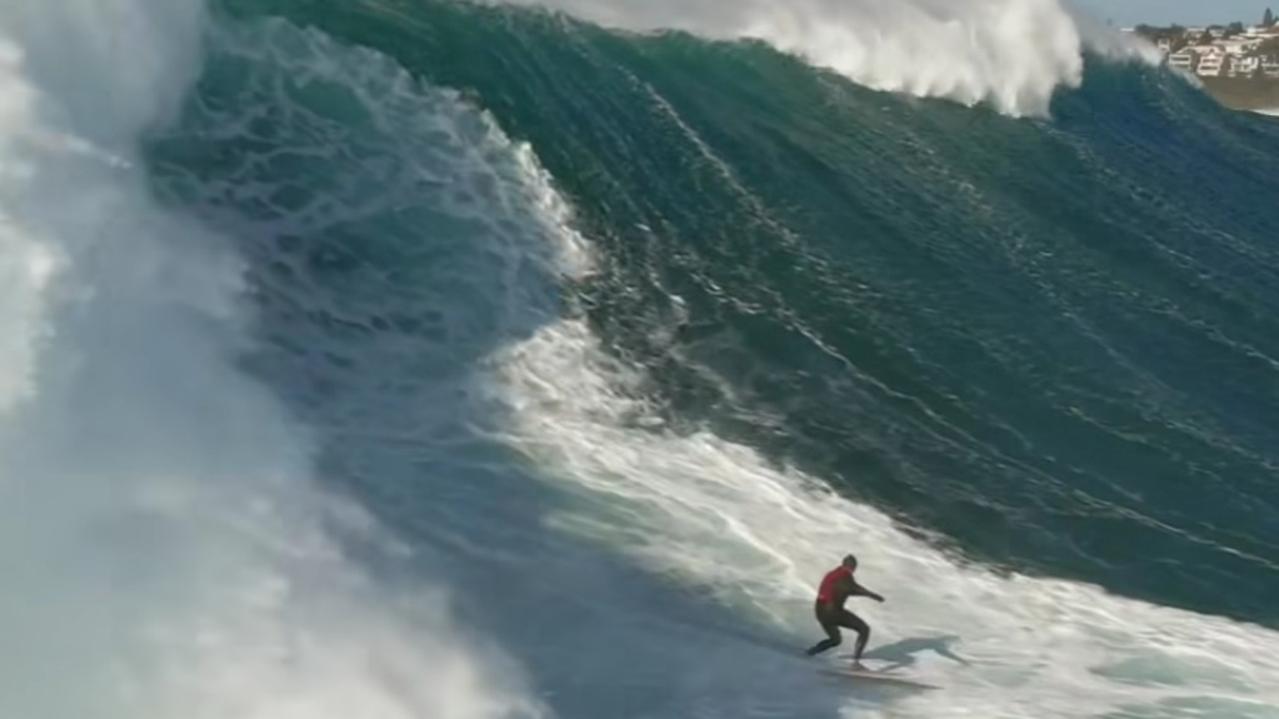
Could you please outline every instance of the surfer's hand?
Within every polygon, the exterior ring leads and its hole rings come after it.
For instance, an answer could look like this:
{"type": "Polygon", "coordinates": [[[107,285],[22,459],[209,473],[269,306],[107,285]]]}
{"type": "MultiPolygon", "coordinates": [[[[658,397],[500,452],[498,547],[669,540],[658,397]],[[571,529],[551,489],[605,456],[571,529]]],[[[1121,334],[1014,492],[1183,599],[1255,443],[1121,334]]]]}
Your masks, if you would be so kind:
{"type": "Polygon", "coordinates": [[[882,595],[876,594],[875,594],[871,596],[876,602],[882,603],[886,600],[885,599],[882,595]]]}

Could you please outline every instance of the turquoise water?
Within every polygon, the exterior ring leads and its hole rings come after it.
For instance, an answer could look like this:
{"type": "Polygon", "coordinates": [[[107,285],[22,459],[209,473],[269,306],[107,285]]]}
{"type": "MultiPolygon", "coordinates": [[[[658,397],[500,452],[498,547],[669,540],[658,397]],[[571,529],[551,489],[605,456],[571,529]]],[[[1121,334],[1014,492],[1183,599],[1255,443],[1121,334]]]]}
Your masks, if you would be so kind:
{"type": "Polygon", "coordinates": [[[568,289],[609,352],[644,369],[643,390],[675,432],[704,427],[820,477],[849,497],[872,504],[966,558],[1024,572],[1085,580],[1134,597],[1276,625],[1277,553],[1274,427],[1279,425],[1276,305],[1279,223],[1268,204],[1279,186],[1271,161],[1279,147],[1279,126],[1267,119],[1225,112],[1177,77],[1149,67],[1090,59],[1082,89],[1058,93],[1049,120],[1010,119],[992,111],[869,91],[757,43],[709,43],[684,34],[623,36],[542,12],[421,5],[321,8],[311,3],[277,3],[268,10],[380,52],[431,84],[458,89],[513,137],[528,141],[601,257],[601,270],[568,289]]]}
{"type": "Polygon", "coordinates": [[[104,0],[92,9],[55,2],[0,11],[0,327],[0,550],[15,596],[0,605],[0,630],[22,648],[0,663],[0,715],[129,718],[459,719],[577,717],[1279,717],[1279,313],[1279,121],[1223,110],[1193,86],[1048,0],[741,3],[547,0],[628,31],[542,10],[420,0],[363,2],[104,0]],[[837,682],[814,671],[848,652],[810,661],[799,654],[821,635],[810,614],[816,581],[848,551],[861,557],[860,580],[889,600],[851,604],[873,626],[869,658],[945,690],[921,693],[837,682]],[[755,20],[760,40],[732,40],[755,20]]]}

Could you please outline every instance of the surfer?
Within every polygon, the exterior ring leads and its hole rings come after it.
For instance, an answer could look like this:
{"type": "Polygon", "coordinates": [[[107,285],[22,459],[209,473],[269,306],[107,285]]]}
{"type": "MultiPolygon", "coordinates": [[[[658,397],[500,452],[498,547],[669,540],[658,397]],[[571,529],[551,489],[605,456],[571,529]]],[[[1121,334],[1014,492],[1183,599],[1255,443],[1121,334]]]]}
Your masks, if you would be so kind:
{"type": "Polygon", "coordinates": [[[857,558],[850,554],[843,558],[840,566],[827,573],[820,584],[815,605],[815,617],[828,637],[807,650],[807,655],[813,656],[839,645],[842,641],[840,627],[856,631],[858,636],[854,652],[854,667],[861,668],[860,659],[870,636],[870,629],[866,622],[855,614],[843,608],[847,599],[854,596],[865,596],[880,602],[885,601],[882,596],[859,585],[853,576],[857,566],[857,558]]]}

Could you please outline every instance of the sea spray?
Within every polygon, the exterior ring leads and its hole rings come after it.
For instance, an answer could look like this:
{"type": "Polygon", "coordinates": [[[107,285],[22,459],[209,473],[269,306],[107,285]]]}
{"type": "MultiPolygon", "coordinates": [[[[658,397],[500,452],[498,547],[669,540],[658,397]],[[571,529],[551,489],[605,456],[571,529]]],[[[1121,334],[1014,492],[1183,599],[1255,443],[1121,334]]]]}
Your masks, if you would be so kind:
{"type": "Polygon", "coordinates": [[[446,594],[425,579],[386,587],[348,557],[348,539],[376,551],[392,543],[359,507],[320,490],[313,482],[314,436],[295,424],[271,393],[238,365],[251,346],[242,261],[229,243],[192,218],[157,205],[137,147],[140,134],[171,119],[200,65],[203,13],[196,2],[111,1],[8,4],[0,17],[0,244],[5,292],[0,324],[5,331],[0,395],[0,563],[7,571],[0,626],[8,644],[0,676],[0,715],[16,717],[377,717],[382,719],[538,716],[543,709],[521,690],[518,672],[485,642],[454,626],[446,594]]]}

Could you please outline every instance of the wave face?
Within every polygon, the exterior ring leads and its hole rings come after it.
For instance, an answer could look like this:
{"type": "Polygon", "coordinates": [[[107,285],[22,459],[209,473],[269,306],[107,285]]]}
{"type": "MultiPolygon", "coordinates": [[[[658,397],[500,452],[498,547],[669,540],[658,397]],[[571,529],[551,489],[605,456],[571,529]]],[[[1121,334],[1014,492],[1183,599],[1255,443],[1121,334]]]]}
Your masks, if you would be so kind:
{"type": "Polygon", "coordinates": [[[1274,212],[1279,123],[1223,110],[1178,77],[1143,63],[1051,2],[793,3],[785,13],[760,3],[563,3],[555,6],[617,30],[536,8],[397,1],[227,0],[206,15],[196,4],[109,0],[95,17],[65,2],[5,10],[0,55],[0,246],[5,249],[0,390],[0,552],[18,589],[0,608],[0,629],[29,649],[5,660],[0,699],[5,716],[415,717],[1274,716],[1279,684],[1279,456],[1279,218],[1274,212]],[[850,550],[862,557],[862,580],[890,601],[856,608],[875,626],[871,654],[946,688],[929,694],[872,691],[824,680],[797,651],[816,639],[810,596],[821,573],[850,550]],[[54,671],[76,677],[75,691],[40,680],[54,671]]]}

